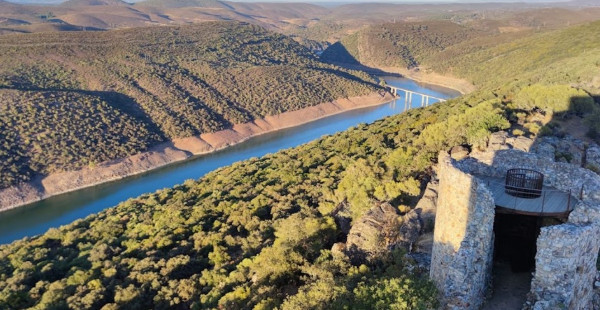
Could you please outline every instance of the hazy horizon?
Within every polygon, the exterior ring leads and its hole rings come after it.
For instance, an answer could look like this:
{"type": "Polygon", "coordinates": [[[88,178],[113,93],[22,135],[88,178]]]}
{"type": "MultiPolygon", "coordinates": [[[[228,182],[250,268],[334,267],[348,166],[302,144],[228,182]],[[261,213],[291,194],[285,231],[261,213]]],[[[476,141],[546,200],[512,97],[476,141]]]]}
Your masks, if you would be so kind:
{"type": "MultiPolygon", "coordinates": [[[[359,3],[385,3],[408,4],[416,4],[423,3],[421,4],[450,3],[459,3],[463,4],[468,3],[548,3],[573,2],[576,0],[378,0],[374,1],[354,0],[228,0],[226,1],[239,2],[253,2],[294,3],[313,3],[317,4],[322,3],[338,3],[342,4],[359,3]]],[[[57,4],[68,1],[66,0],[5,0],[5,1],[14,3],[25,4],[57,4]]],[[[122,0],[129,3],[141,2],[145,0],[122,0]]]]}

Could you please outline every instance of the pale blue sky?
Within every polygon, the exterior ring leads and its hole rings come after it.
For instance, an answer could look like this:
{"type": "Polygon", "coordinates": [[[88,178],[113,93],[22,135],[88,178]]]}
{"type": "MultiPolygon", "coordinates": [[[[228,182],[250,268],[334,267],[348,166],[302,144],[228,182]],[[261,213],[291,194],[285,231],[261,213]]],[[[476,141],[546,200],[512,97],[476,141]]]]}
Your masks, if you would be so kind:
{"type": "MultiPolygon", "coordinates": [[[[228,1],[245,2],[292,2],[315,3],[339,2],[346,3],[466,3],[505,2],[511,3],[512,2],[544,3],[551,2],[569,2],[569,0],[375,0],[371,1],[367,0],[230,0],[228,1]]],[[[6,0],[10,2],[23,3],[52,4],[54,4],[63,2],[67,0],[6,0]]],[[[123,0],[127,2],[138,2],[143,0],[123,0]]]]}

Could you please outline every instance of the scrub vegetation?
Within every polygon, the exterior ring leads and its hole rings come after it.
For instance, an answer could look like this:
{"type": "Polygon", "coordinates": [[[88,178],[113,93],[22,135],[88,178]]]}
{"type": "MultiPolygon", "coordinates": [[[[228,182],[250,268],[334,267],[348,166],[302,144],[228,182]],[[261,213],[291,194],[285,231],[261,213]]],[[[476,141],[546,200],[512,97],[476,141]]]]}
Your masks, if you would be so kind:
{"type": "MultiPolygon", "coordinates": [[[[415,48],[415,59],[428,59],[432,67],[472,80],[479,86],[478,90],[465,96],[363,125],[298,147],[236,163],[175,187],[131,199],[116,206],[41,235],[0,246],[0,308],[13,309],[149,309],[431,309],[437,307],[435,288],[400,250],[391,251],[376,261],[352,264],[347,257],[330,249],[345,237],[331,213],[340,203],[347,203],[353,220],[357,220],[372,206],[386,201],[404,213],[419,194],[439,151],[458,145],[485,148],[490,133],[510,127],[529,114],[548,113],[565,118],[580,117],[592,124],[600,109],[593,99],[598,93],[600,42],[600,22],[542,34],[532,34],[528,41],[491,44],[484,48],[464,48],[462,56],[452,48],[468,47],[470,34],[459,29],[456,41],[441,39],[442,48],[435,44],[426,44],[423,50],[415,48]]],[[[296,74],[307,72],[326,74],[366,91],[371,91],[360,74],[322,65],[309,55],[288,66],[292,58],[262,58],[250,52],[244,59],[254,59],[254,65],[234,61],[230,65],[236,74],[230,79],[245,79],[243,72],[258,70],[278,77],[294,71],[287,83],[294,83],[296,74]]],[[[103,143],[112,144],[111,131],[127,132],[131,126],[150,118],[158,128],[158,138],[203,132],[199,124],[187,119],[167,127],[174,112],[162,118],[160,100],[153,104],[139,104],[141,113],[127,112],[132,116],[108,117],[82,102],[80,113],[93,112],[107,124],[122,124],[110,129],[103,143]]],[[[141,68],[154,68],[169,81],[178,80],[175,69],[196,72],[197,67],[171,64],[187,63],[184,58],[163,62],[160,57],[177,57],[170,53],[156,53],[149,59],[162,65],[141,68]]],[[[251,109],[239,99],[235,109],[223,105],[218,115],[241,118],[278,109],[268,104],[251,109]]],[[[117,87],[136,89],[151,74],[138,68],[115,81],[117,87]]],[[[88,100],[105,111],[120,110],[92,96],[88,100]]],[[[57,73],[41,80],[48,85],[66,85],[57,73]]],[[[227,75],[197,73],[200,81],[227,79],[227,75]]],[[[225,60],[210,60],[214,53],[207,51],[205,67],[216,68],[225,60]]],[[[149,142],[133,140],[120,140],[126,150],[149,142]]],[[[256,43],[246,43],[226,59],[234,59],[256,43]]],[[[134,68],[112,65],[107,61],[103,65],[121,73],[134,68]]],[[[20,90],[32,103],[41,95],[20,90]]],[[[535,135],[534,131],[522,131],[535,126],[521,126],[520,135],[535,135]]],[[[168,87],[175,92],[183,91],[185,82],[177,83],[182,88],[168,87]]],[[[283,43],[299,49],[287,39],[281,37],[283,43]]],[[[411,66],[403,57],[398,62],[411,66]]]]}
{"type": "Polygon", "coordinates": [[[427,21],[425,22],[389,23],[371,26],[345,37],[324,51],[322,59],[334,62],[359,63],[384,67],[401,67],[412,68],[421,64],[428,57],[442,51],[448,47],[482,34],[482,31],[477,31],[471,27],[464,26],[448,21],[427,21]]]}
{"type": "Polygon", "coordinates": [[[30,180],[32,176],[72,169],[141,152],[162,141],[216,131],[258,118],[328,102],[340,98],[365,95],[380,89],[368,75],[323,63],[307,49],[289,38],[269,32],[257,26],[230,22],[209,22],[190,26],[137,28],[102,32],[77,32],[43,33],[0,36],[0,138],[0,158],[7,158],[0,162],[0,188],[30,180]]]}
{"type": "MultiPolygon", "coordinates": [[[[561,68],[562,75],[538,74],[549,67],[545,61],[516,72],[509,78],[494,74],[485,62],[474,63],[482,74],[481,86],[497,83],[498,87],[482,87],[472,94],[354,128],[295,148],[237,163],[210,173],[198,180],[129,200],[117,206],[41,235],[0,247],[0,307],[14,309],[31,307],[60,309],[167,308],[222,309],[427,309],[437,306],[435,289],[398,249],[377,261],[352,266],[348,258],[331,251],[333,244],[344,238],[331,214],[337,205],[347,201],[353,220],[359,219],[376,201],[387,201],[403,210],[419,193],[421,183],[434,162],[437,152],[458,144],[484,147],[491,132],[510,127],[517,114],[525,114],[540,110],[585,117],[599,108],[589,95],[595,88],[590,75],[574,75],[590,71],[591,47],[578,50],[553,40],[548,48],[540,51],[539,58],[572,64],[561,68]],[[576,96],[583,107],[579,110],[567,109],[576,96]],[[571,48],[571,52],[556,59],[564,48],[571,48]],[[539,100],[541,95],[553,100],[539,100]]],[[[594,38],[600,25],[596,23],[532,38],[540,44],[561,36],[599,44],[594,38]]],[[[519,51],[530,47],[511,43],[513,47],[505,57],[506,64],[530,63],[519,51]]],[[[124,117],[119,122],[133,125],[138,119],[124,117]]],[[[507,45],[499,45],[494,50],[507,49],[507,45]]]]}

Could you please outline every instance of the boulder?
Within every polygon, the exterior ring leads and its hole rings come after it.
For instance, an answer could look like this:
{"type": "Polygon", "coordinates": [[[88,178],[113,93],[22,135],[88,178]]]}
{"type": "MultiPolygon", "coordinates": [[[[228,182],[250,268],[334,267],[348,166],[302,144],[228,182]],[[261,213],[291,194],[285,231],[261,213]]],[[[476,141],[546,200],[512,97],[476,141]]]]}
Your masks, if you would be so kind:
{"type": "Polygon", "coordinates": [[[335,257],[344,257],[345,255],[345,251],[346,247],[345,243],[341,242],[338,242],[333,245],[331,249],[332,255],[335,257]]]}
{"type": "Polygon", "coordinates": [[[595,172],[600,173],[600,148],[597,144],[592,144],[587,148],[586,153],[586,166],[588,169],[595,170],[595,172]]]}
{"type": "Polygon", "coordinates": [[[388,203],[379,203],[366,212],[367,213],[355,221],[347,237],[346,248],[346,252],[353,264],[360,264],[366,261],[372,261],[380,257],[385,253],[388,252],[393,245],[397,244],[400,238],[400,223],[398,211],[388,203]]]}
{"type": "Polygon", "coordinates": [[[556,151],[555,147],[551,144],[546,142],[541,142],[537,144],[532,149],[532,151],[541,157],[554,161],[555,159],[555,155],[556,151]]]}
{"type": "Polygon", "coordinates": [[[349,233],[351,226],[351,222],[352,220],[350,216],[350,212],[348,208],[348,202],[344,201],[337,206],[331,214],[335,221],[337,225],[345,236],[349,233]]]}
{"type": "Polygon", "coordinates": [[[533,145],[534,141],[533,139],[522,136],[520,136],[510,140],[510,146],[514,149],[520,150],[526,152],[530,150],[532,145],[533,145]]]}
{"type": "MultiPolygon", "coordinates": [[[[353,264],[358,264],[368,261],[373,261],[383,256],[391,250],[398,248],[402,248],[409,252],[413,250],[414,245],[419,238],[423,229],[423,225],[424,221],[421,215],[426,214],[431,230],[434,221],[431,217],[435,212],[435,203],[423,202],[420,207],[414,209],[401,216],[396,209],[388,203],[381,203],[373,207],[363,216],[355,221],[347,237],[345,248],[346,253],[351,260],[353,264]]],[[[437,199],[437,192],[435,196],[437,199]]]]}
{"type": "Polygon", "coordinates": [[[400,226],[400,230],[398,238],[392,246],[395,247],[401,247],[405,249],[409,252],[413,251],[413,246],[419,237],[421,233],[423,227],[420,214],[422,210],[418,209],[413,209],[406,214],[402,218],[402,225],[400,226]]]}
{"type": "Polygon", "coordinates": [[[488,149],[493,150],[501,150],[510,148],[506,145],[506,140],[508,136],[508,133],[504,131],[500,131],[491,134],[488,143],[488,149]]]}
{"type": "Polygon", "coordinates": [[[453,159],[457,160],[461,160],[469,156],[469,150],[467,147],[458,145],[460,146],[455,146],[450,150],[450,154],[453,159]]]}

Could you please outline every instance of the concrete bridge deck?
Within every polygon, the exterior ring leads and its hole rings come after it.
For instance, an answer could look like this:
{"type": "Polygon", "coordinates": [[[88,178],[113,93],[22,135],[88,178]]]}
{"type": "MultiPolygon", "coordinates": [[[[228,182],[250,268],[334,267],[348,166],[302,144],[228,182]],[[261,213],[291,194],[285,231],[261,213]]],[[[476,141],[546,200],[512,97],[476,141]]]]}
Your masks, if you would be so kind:
{"type": "Polygon", "coordinates": [[[521,198],[510,195],[505,192],[505,178],[500,178],[481,175],[475,175],[478,179],[483,180],[493,194],[496,206],[496,212],[503,213],[509,213],[538,216],[551,216],[562,217],[566,216],[571,212],[578,201],[571,193],[561,191],[553,187],[547,186],[543,186],[542,192],[542,196],[538,198],[521,198]]]}
{"type": "Polygon", "coordinates": [[[405,102],[410,102],[412,105],[413,96],[416,95],[421,98],[421,106],[424,107],[434,102],[443,102],[447,100],[442,98],[418,92],[417,92],[402,88],[389,85],[384,86],[389,89],[392,94],[396,97],[400,97],[399,92],[404,92],[404,96],[405,102]]]}

